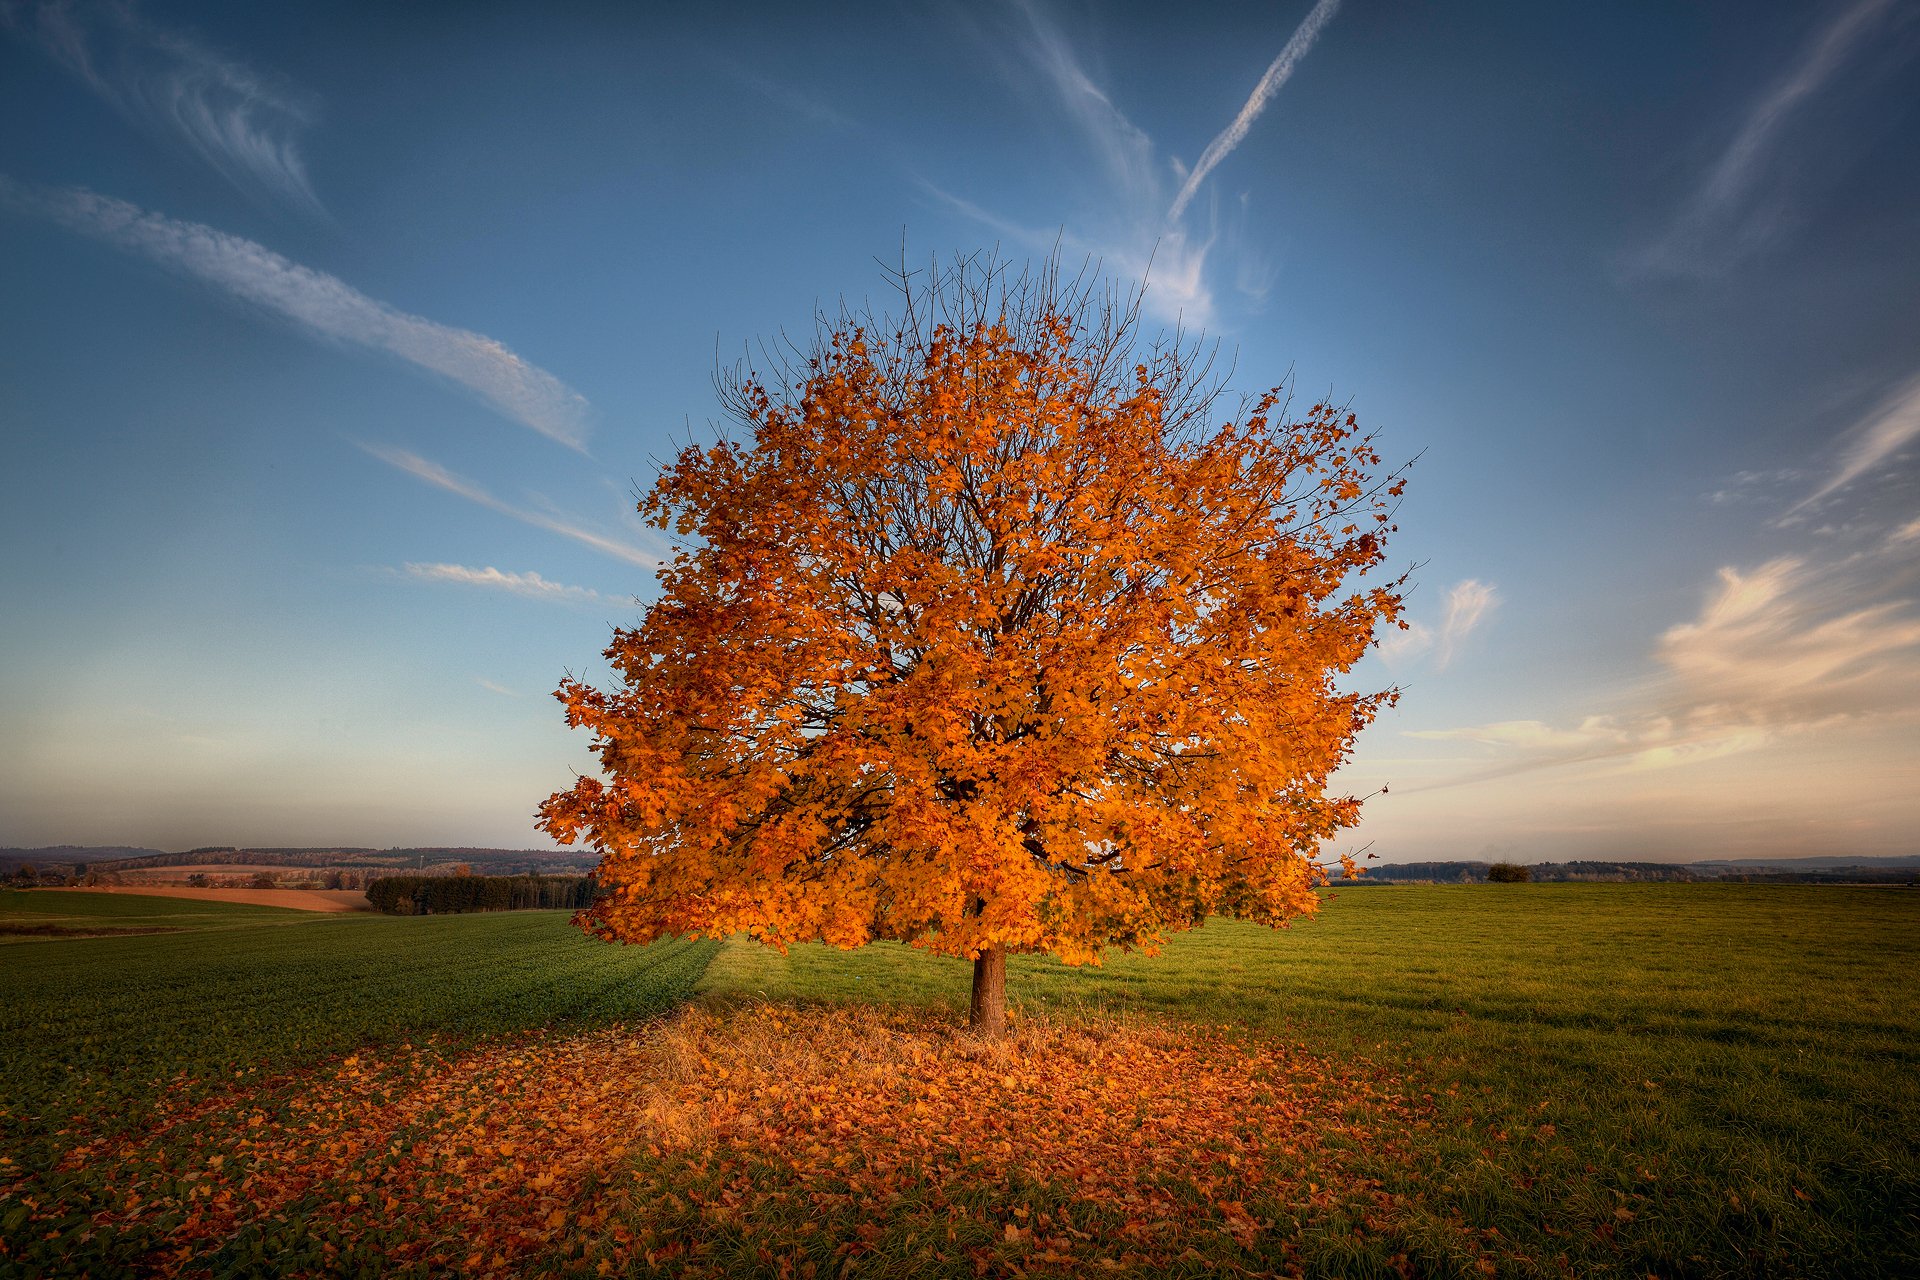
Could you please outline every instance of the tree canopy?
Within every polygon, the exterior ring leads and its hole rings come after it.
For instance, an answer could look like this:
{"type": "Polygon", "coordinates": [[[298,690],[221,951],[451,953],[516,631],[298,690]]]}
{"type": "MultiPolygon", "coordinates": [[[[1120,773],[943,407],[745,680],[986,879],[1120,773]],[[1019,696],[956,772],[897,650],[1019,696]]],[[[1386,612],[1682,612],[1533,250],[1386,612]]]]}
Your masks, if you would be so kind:
{"type": "Polygon", "coordinates": [[[640,943],[667,934],[748,934],[772,946],[817,939],[846,948],[889,938],[976,962],[975,1024],[998,1027],[1006,952],[1043,952],[1086,963],[1112,947],[1150,947],[1216,913],[1275,925],[1315,910],[1326,842],[1357,821],[1361,802],[1328,786],[1354,738],[1396,691],[1349,692],[1338,681],[1400,612],[1402,580],[1373,582],[1402,484],[1344,408],[1323,402],[1295,411],[1284,388],[1232,397],[1200,343],[1142,336],[1138,297],[1047,265],[1016,275],[992,260],[966,259],[947,269],[896,275],[897,313],[822,316],[813,340],[719,379],[733,426],[666,464],[639,510],[678,541],[642,621],[613,635],[610,690],[570,678],[558,689],[571,725],[591,731],[601,768],[543,804],[540,825],[563,843],[584,838],[599,850],[601,895],[578,919],[597,935],[640,943]]]}

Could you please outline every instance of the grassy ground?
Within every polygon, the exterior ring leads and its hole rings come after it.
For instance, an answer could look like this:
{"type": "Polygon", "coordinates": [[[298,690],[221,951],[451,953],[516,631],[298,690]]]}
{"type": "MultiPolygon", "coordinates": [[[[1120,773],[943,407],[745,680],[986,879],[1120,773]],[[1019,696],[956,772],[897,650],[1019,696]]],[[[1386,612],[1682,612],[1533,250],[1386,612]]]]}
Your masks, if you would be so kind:
{"type": "MultiPolygon", "coordinates": [[[[1897,890],[1785,886],[1529,885],[1350,889],[1311,922],[1279,932],[1221,922],[1176,938],[1159,958],[1121,957],[1089,970],[1023,957],[1010,965],[1016,1039],[991,1053],[959,1034],[970,966],[895,946],[773,953],[740,941],[608,948],[573,933],[559,913],[348,919],[111,897],[62,923],[193,922],[192,932],[32,943],[6,951],[0,1038],[0,1275],[97,1272],[456,1271],[477,1275],[607,1268],[639,1275],[1185,1274],[1762,1276],[1920,1275],[1920,1014],[1910,1000],[1920,947],[1920,896],[1897,890]],[[645,1021],[687,999],[707,997],[666,1024],[645,1021]]],[[[60,904],[84,895],[0,895],[0,922],[60,904]]]]}
{"type": "MultiPolygon", "coordinates": [[[[180,1218],[117,1231],[95,1229],[117,1175],[113,1163],[81,1154],[164,1130],[170,1143],[152,1151],[141,1194],[158,1197],[181,1153],[205,1137],[181,1118],[206,1107],[207,1125],[285,1113],[314,1074],[331,1079],[354,1054],[407,1044],[411,1070],[422,1070],[518,1033],[564,1034],[621,1020],[653,1018],[684,1001],[717,943],[686,941],[633,949],[596,944],[570,927],[562,911],[415,918],[339,916],[112,895],[13,893],[0,897],[0,910],[16,920],[36,913],[83,928],[160,921],[191,927],[160,935],[78,938],[10,947],[3,962],[6,999],[0,1002],[0,1242],[0,1275],[117,1273],[180,1218]],[[248,1099],[239,1119],[226,1114],[231,1095],[248,1099]]],[[[342,1119],[364,1120],[365,1098],[342,1119]]]]}
{"type": "MultiPolygon", "coordinates": [[[[1123,957],[1090,970],[1027,957],[1010,964],[1010,996],[1028,1011],[1115,1007],[1279,1033],[1316,1052],[1396,1063],[1425,1081],[1449,1122],[1433,1127],[1405,1168],[1373,1171],[1418,1196],[1401,1220],[1398,1243],[1439,1271],[1452,1268],[1464,1230],[1497,1233],[1515,1256],[1547,1269],[1561,1257],[1577,1274],[1920,1274],[1920,1018],[1913,977],[1920,959],[1920,897],[1899,890],[1727,885],[1522,885],[1377,888],[1342,892],[1315,921],[1278,932],[1219,921],[1175,940],[1159,958],[1123,957]]],[[[814,946],[779,954],[730,942],[701,981],[708,994],[932,1004],[962,1010],[970,968],[892,945],[843,954],[814,946]]]]}
{"type": "Polygon", "coordinates": [[[65,938],[107,936],[117,933],[193,930],[300,921],[305,913],[270,907],[142,896],[90,893],[0,890],[0,945],[65,938]]]}
{"type": "Polygon", "coordinates": [[[564,912],[520,912],[411,918],[323,916],[276,909],[101,895],[0,894],[0,911],[19,911],[19,897],[71,913],[77,901],[93,914],[60,918],[114,924],[137,920],[200,921],[193,931],[132,937],[97,937],[15,947],[5,963],[6,1001],[0,1001],[0,1120],[26,1131],[79,1114],[136,1114],[142,1104],[192,1083],[279,1072],[385,1042],[437,1035],[456,1039],[654,1016],[684,999],[717,944],[692,942],[637,949],[596,944],[570,927],[564,912]]]}

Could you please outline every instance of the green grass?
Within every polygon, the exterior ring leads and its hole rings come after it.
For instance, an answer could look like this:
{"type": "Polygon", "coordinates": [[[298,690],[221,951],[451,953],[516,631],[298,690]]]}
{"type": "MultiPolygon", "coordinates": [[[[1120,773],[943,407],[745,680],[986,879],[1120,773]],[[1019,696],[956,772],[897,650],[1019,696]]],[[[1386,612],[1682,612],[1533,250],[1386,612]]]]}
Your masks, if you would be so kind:
{"type": "MultiPolygon", "coordinates": [[[[595,1021],[653,1016],[684,1000],[718,943],[689,941],[633,949],[595,942],[571,927],[564,912],[521,912],[412,918],[304,913],[152,898],[131,901],[189,908],[152,919],[195,919],[209,905],[219,926],[168,934],[78,939],[12,947],[4,963],[6,1000],[0,1002],[0,1123],[20,1134],[46,1131],[77,1115],[136,1117],[144,1105],[170,1089],[283,1071],[371,1045],[436,1036],[453,1041],[532,1028],[581,1026],[595,1021]]],[[[86,899],[100,906],[99,915],[66,919],[119,923],[143,917],[124,912],[130,900],[116,896],[15,894],[8,897],[86,899]]]]}
{"type": "MultiPolygon", "coordinates": [[[[1120,956],[1095,969],[1019,957],[1009,967],[1015,1010],[1127,1009],[1287,1036],[1322,1054],[1363,1056],[1405,1075],[1432,1098],[1443,1122],[1411,1135],[1412,1161],[1350,1153],[1361,1171],[1409,1198],[1392,1231],[1308,1243],[1319,1273],[1375,1275],[1404,1253],[1424,1275],[1468,1274],[1477,1249],[1490,1249],[1514,1275],[1920,1275],[1920,1010],[1913,1005],[1920,954],[1920,896],[1904,890],[1762,885],[1519,885],[1373,888],[1340,893],[1315,920],[1281,932],[1217,921],[1173,940],[1160,957],[1120,956]]],[[[259,1079],[385,1042],[460,1044],[495,1034],[654,1015],[692,994],[937,1005],[962,1018],[970,966],[888,944],[849,953],[801,946],[785,957],[741,941],[613,948],[578,935],[559,912],[412,918],[306,915],[265,908],[104,895],[0,893],[0,921],[91,927],[181,927],[184,932],[13,944],[0,961],[0,1147],[24,1166],[62,1146],[61,1126],[132,1127],[161,1095],[259,1079]]]]}
{"type": "Polygon", "coordinates": [[[57,941],[65,937],[110,935],[114,933],[196,930],[273,923],[296,923],[312,919],[312,913],[285,908],[140,895],[58,891],[0,890],[0,945],[20,945],[28,942],[57,941]]]}
{"type": "MultiPolygon", "coordinates": [[[[1422,1199],[1395,1239],[1340,1266],[1363,1273],[1400,1248],[1441,1274],[1463,1260],[1462,1233],[1498,1231],[1518,1271],[1635,1275],[1895,1275],[1920,1273],[1920,1013],[1913,1001],[1920,950],[1920,897],[1901,890],[1765,885],[1522,885],[1371,888],[1340,893],[1315,920],[1281,932],[1218,921],[1174,940],[1160,957],[1124,956],[1092,969],[1021,957],[1008,966],[1014,1007],[1122,1007],[1288,1034],[1322,1051],[1392,1062],[1423,1080],[1453,1123],[1437,1127],[1415,1167],[1374,1171],[1422,1199]]],[[[845,953],[814,946],[779,954],[734,941],[710,965],[700,990],[717,996],[894,1001],[964,1007],[970,966],[892,945],[845,953]]]]}

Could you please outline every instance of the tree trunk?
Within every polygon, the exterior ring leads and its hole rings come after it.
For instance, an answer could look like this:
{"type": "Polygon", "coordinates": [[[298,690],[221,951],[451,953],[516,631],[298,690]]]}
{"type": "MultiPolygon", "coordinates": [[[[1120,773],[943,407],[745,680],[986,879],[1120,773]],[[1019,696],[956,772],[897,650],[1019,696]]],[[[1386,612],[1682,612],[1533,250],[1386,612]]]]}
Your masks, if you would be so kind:
{"type": "Polygon", "coordinates": [[[1006,990],[1006,951],[1002,944],[994,944],[980,952],[975,959],[969,1025],[971,1030],[986,1038],[1002,1039],[1006,1032],[1005,994],[1006,990]]]}

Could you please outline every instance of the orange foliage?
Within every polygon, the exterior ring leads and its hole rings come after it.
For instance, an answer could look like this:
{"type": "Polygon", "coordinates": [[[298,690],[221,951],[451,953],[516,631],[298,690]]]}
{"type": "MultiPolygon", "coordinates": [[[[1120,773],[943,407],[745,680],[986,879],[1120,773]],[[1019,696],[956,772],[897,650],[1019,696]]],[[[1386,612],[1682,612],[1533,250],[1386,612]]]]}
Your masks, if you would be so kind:
{"type": "Polygon", "coordinates": [[[966,262],[922,291],[903,276],[904,319],[823,322],[816,352],[805,363],[727,383],[727,403],[750,434],[685,451],[664,471],[640,510],[688,543],[662,571],[662,596],[606,653],[621,682],[609,692],[570,679],[559,691],[571,724],[592,731],[605,778],[584,778],[542,806],[542,826],[563,843],[584,837],[600,850],[603,896],[581,919],[599,935],[640,943],[668,934],[749,934],[775,946],[814,938],[845,947],[891,938],[963,958],[1003,948],[1093,962],[1110,945],[1147,947],[1216,913],[1274,924],[1315,909],[1321,843],[1357,821],[1359,801],[1327,789],[1354,736],[1394,694],[1344,692],[1335,684],[1400,610],[1399,582],[1368,586],[1401,486],[1347,412],[1323,403],[1295,415],[1278,388],[1215,420],[1224,397],[1202,352],[1184,344],[1137,346],[1137,304],[1047,271],[1015,280],[966,262]]]}

